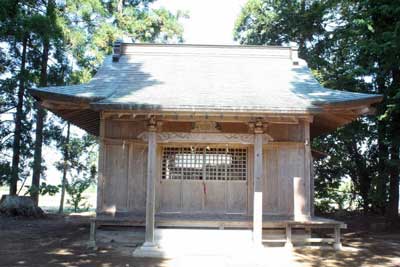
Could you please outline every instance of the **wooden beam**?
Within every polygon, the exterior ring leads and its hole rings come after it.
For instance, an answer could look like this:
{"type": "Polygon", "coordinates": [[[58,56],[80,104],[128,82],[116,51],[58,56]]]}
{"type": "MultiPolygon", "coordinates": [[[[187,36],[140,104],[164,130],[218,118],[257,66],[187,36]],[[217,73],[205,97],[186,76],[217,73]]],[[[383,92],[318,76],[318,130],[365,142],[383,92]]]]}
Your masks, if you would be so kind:
{"type": "Polygon", "coordinates": [[[280,146],[282,147],[286,147],[290,146],[295,147],[302,147],[304,146],[304,142],[292,141],[269,141],[268,143],[264,143],[263,146],[268,148],[280,146]]]}
{"type": "Polygon", "coordinates": [[[43,107],[47,109],[87,109],[89,108],[89,104],[85,103],[76,103],[63,101],[45,100],[40,103],[42,107],[43,107]]]}
{"type": "Polygon", "coordinates": [[[287,117],[266,117],[264,120],[269,123],[274,124],[297,124],[299,123],[299,119],[293,116],[287,117]]]}
{"type": "Polygon", "coordinates": [[[135,144],[139,144],[148,145],[148,143],[141,139],[131,138],[112,138],[108,137],[106,138],[102,138],[100,139],[104,141],[104,143],[109,144],[122,144],[124,143],[129,144],[133,143],[135,144]]]}
{"type": "Polygon", "coordinates": [[[82,114],[82,110],[80,109],[75,109],[71,110],[73,109],[67,110],[63,109],[61,110],[57,110],[53,111],[56,112],[62,116],[67,119],[74,118],[72,117],[78,116],[82,114]]]}
{"type": "Polygon", "coordinates": [[[110,110],[105,112],[105,118],[114,117],[118,118],[118,115],[121,119],[127,114],[126,119],[131,119],[132,116],[139,117],[148,118],[153,115],[157,120],[170,121],[196,121],[203,120],[221,122],[246,122],[253,121],[257,118],[261,118],[265,122],[283,124],[281,123],[290,124],[298,124],[298,120],[312,120],[313,116],[312,114],[304,113],[295,114],[289,113],[285,114],[267,113],[230,112],[223,112],[225,113],[217,112],[166,112],[140,111],[110,110]]]}
{"type": "MultiPolygon", "coordinates": [[[[162,132],[156,134],[156,138],[158,143],[212,143],[237,144],[255,144],[255,135],[249,134],[239,134],[217,133],[197,133],[175,132],[162,132]]],[[[259,134],[259,138],[261,138],[263,142],[268,142],[273,140],[272,137],[267,134],[259,134]]],[[[138,138],[147,141],[148,139],[148,131],[139,135],[138,138]]]]}

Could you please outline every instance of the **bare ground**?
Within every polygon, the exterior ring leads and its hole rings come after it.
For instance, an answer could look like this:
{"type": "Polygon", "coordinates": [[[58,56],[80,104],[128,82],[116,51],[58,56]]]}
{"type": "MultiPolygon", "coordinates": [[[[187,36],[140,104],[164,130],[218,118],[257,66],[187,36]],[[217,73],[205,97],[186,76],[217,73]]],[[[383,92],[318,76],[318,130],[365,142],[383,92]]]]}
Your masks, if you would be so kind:
{"type": "MultiPolygon", "coordinates": [[[[112,241],[108,243],[100,243],[98,250],[94,251],[86,247],[89,230],[88,217],[63,217],[49,214],[45,219],[28,219],[0,217],[0,266],[100,266],[104,267],[113,266],[134,267],[145,266],[204,266],[201,257],[191,259],[169,260],[134,258],[130,253],[134,248],[128,244],[121,246],[112,241]]],[[[228,263],[218,258],[209,258],[206,266],[306,266],[316,267],[323,266],[381,266],[400,267],[400,229],[373,233],[364,229],[356,229],[350,224],[349,232],[344,235],[343,244],[346,248],[342,251],[338,252],[331,250],[303,248],[295,250],[290,256],[290,261],[281,259],[278,252],[266,257],[266,261],[253,262],[249,264],[245,262],[232,262],[228,263]]]]}

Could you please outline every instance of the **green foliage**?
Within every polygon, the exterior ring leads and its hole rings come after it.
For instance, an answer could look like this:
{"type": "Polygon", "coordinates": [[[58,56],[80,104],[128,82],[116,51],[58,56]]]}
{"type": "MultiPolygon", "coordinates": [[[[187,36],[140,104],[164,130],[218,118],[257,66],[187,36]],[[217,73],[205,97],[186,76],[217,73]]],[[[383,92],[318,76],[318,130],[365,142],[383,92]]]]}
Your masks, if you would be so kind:
{"type": "Polygon", "coordinates": [[[298,0],[249,0],[244,7],[235,24],[234,33],[234,38],[242,44],[259,44],[278,45],[287,44],[290,42],[298,42],[300,50],[300,55],[303,56],[307,53],[308,47],[313,41],[321,36],[325,31],[324,27],[326,22],[324,20],[334,1],[308,0],[310,1],[298,0]]]}
{"type": "Polygon", "coordinates": [[[361,196],[362,200],[362,206],[357,208],[369,209],[372,202],[371,195],[374,190],[374,186],[373,182],[378,178],[378,165],[377,148],[375,136],[370,128],[374,128],[374,125],[370,124],[366,119],[359,119],[346,127],[339,129],[333,134],[322,136],[313,140],[313,147],[325,152],[329,155],[325,158],[315,162],[315,177],[316,197],[321,198],[337,193],[329,191],[336,191],[343,184],[342,179],[349,176],[352,182],[355,195],[361,196]]]}
{"type": "Polygon", "coordinates": [[[354,194],[353,182],[350,180],[341,181],[339,185],[332,185],[322,184],[321,182],[317,182],[316,187],[316,194],[315,209],[318,214],[330,214],[336,212],[343,212],[350,211],[356,209],[360,204],[360,198],[354,194]]]}
{"type": "MultiPolygon", "coordinates": [[[[181,42],[183,29],[178,21],[186,16],[180,12],[173,14],[165,9],[152,9],[149,4],[154,0],[112,0],[108,1],[96,0],[69,0],[65,1],[47,0],[40,1],[26,0],[0,0],[0,121],[0,184],[9,183],[11,174],[11,165],[13,154],[14,131],[15,127],[18,87],[23,79],[25,91],[40,85],[42,60],[42,56],[45,44],[49,43],[49,54],[47,70],[47,86],[57,85],[76,84],[88,82],[95,73],[105,56],[111,53],[112,45],[117,38],[127,37],[134,41],[149,42],[181,42]],[[26,69],[21,73],[22,51],[22,43],[25,38],[27,43],[26,69]]],[[[31,175],[31,169],[34,145],[32,139],[36,117],[33,113],[33,105],[35,101],[29,94],[25,93],[23,98],[21,139],[21,145],[17,148],[20,152],[18,168],[18,178],[24,180],[31,175]]],[[[43,142],[63,152],[65,148],[62,144],[62,126],[64,122],[60,119],[50,114],[45,124],[43,142]]],[[[93,147],[93,140],[89,142],[90,137],[86,137],[82,144],[77,136],[70,141],[71,159],[67,167],[77,175],[85,172],[87,168],[79,155],[84,152],[83,146],[93,147]]],[[[45,163],[43,159],[42,164],[42,176],[46,175],[45,163]]],[[[62,169],[62,165],[58,164],[58,170],[62,169]]],[[[95,153],[91,153],[92,157],[96,157],[95,153]]]]}
{"type": "Polygon", "coordinates": [[[32,193],[37,192],[41,195],[48,195],[53,196],[59,192],[59,186],[57,186],[45,183],[46,182],[42,182],[39,187],[39,188],[32,186],[26,186],[27,190],[28,189],[25,194],[26,195],[32,195],[32,193]]]}
{"type": "MultiPolygon", "coordinates": [[[[71,137],[68,143],[65,141],[66,137],[61,134],[57,139],[56,146],[63,150],[68,150],[67,170],[72,171],[78,175],[89,171],[97,156],[96,151],[97,145],[97,141],[94,136],[89,135],[85,135],[81,137],[75,136],[71,137]]],[[[61,172],[63,171],[65,163],[63,159],[55,163],[56,168],[61,172]]],[[[62,133],[61,131],[57,133],[62,133]]]]}
{"type": "Polygon", "coordinates": [[[91,207],[89,205],[86,201],[85,203],[86,198],[82,195],[91,185],[93,182],[93,180],[84,178],[85,179],[74,179],[69,183],[66,184],[66,190],[70,197],[71,198],[67,200],[68,205],[69,203],[74,211],[74,212],[78,212],[80,210],[87,210],[91,207]]]}
{"type": "Polygon", "coordinates": [[[104,56],[112,53],[112,44],[119,38],[128,38],[133,41],[142,42],[178,42],[182,41],[183,28],[179,23],[180,19],[186,17],[180,12],[173,14],[164,8],[156,9],[151,9],[148,4],[154,1],[108,1],[104,2],[99,0],[83,1],[67,1],[67,5],[64,7],[63,20],[65,21],[64,34],[66,41],[74,57],[84,74],[88,72],[93,74],[104,59],[104,56]]]}
{"type": "Polygon", "coordinates": [[[95,180],[97,173],[96,166],[92,163],[89,168],[88,172],[81,176],[82,177],[74,176],[70,182],[66,183],[65,187],[66,191],[71,198],[66,202],[73,208],[74,212],[76,212],[83,209],[87,211],[90,207],[86,201],[85,203],[86,198],[82,195],[91,185],[95,184],[95,180]]]}
{"type": "MultiPolygon", "coordinates": [[[[35,130],[33,126],[36,118],[33,114],[33,105],[34,101],[25,91],[39,85],[40,81],[40,68],[42,60],[42,47],[44,42],[50,42],[55,44],[61,37],[61,32],[57,23],[57,15],[54,8],[47,9],[55,3],[52,0],[40,2],[34,1],[15,1],[0,1],[2,8],[0,12],[0,42],[2,42],[2,58],[0,61],[5,63],[0,81],[0,85],[2,89],[0,92],[1,105],[0,112],[1,119],[0,128],[0,152],[2,156],[0,160],[0,164],[3,166],[11,165],[11,157],[19,151],[18,178],[24,181],[30,174],[31,162],[33,154],[33,145],[32,132],[35,130]],[[16,107],[19,101],[17,97],[17,93],[21,87],[23,83],[24,92],[22,100],[22,110],[18,112],[20,116],[18,120],[16,107]],[[22,44],[24,39],[27,39],[27,49],[25,71],[21,71],[22,65],[22,44]],[[21,131],[20,136],[16,134],[15,122],[21,119],[21,131]],[[13,148],[16,138],[20,139],[20,145],[13,148]]],[[[10,181],[11,172],[8,172],[8,168],[2,168],[0,171],[0,177],[4,180],[10,181]]],[[[60,62],[56,60],[54,64],[55,68],[60,62]]],[[[48,83],[54,84],[51,78],[48,83]]],[[[60,76],[57,72],[58,80],[60,76]]]]}
{"type": "Polygon", "coordinates": [[[0,186],[3,186],[4,184],[9,182],[9,178],[11,175],[11,167],[9,163],[9,162],[5,161],[7,162],[0,162],[0,186]]]}
{"type": "Polygon", "coordinates": [[[313,139],[313,147],[326,153],[327,157],[315,162],[316,174],[316,190],[317,202],[322,210],[329,210],[343,208],[343,203],[352,202],[349,208],[360,208],[364,210],[383,213],[389,207],[392,213],[398,214],[400,126],[400,10],[397,1],[384,0],[380,1],[369,0],[357,1],[299,0],[294,1],[284,0],[249,0],[236,21],[234,36],[241,44],[276,45],[287,44],[291,41],[298,42],[300,49],[300,56],[306,60],[319,81],[325,86],[334,89],[358,92],[383,94],[384,100],[377,107],[377,115],[360,119],[332,133],[313,139]],[[341,190],[346,177],[351,179],[351,185],[345,191],[341,190]]]}

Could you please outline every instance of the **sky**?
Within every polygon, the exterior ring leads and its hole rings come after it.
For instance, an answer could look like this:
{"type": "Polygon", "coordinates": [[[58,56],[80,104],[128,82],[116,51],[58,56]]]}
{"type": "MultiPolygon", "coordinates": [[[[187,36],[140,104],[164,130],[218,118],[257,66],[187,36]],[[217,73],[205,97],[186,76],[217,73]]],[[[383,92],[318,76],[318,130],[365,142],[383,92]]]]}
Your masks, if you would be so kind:
{"type": "Polygon", "coordinates": [[[234,44],[233,37],[233,30],[235,21],[240,13],[241,9],[247,1],[245,0],[158,0],[151,6],[156,7],[164,7],[172,12],[176,12],[177,10],[188,11],[190,18],[181,21],[184,27],[184,32],[183,36],[186,44],[234,44]]]}

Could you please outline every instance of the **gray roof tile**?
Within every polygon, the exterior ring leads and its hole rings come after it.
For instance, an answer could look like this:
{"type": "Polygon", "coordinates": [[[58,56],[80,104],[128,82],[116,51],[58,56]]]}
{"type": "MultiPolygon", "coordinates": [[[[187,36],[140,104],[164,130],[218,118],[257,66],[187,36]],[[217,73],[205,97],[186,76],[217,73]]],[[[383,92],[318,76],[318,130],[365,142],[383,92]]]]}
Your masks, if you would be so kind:
{"type": "Polygon", "coordinates": [[[305,62],[300,60],[299,65],[294,65],[290,57],[290,48],[265,47],[216,46],[166,45],[145,45],[123,44],[123,53],[118,62],[113,62],[111,57],[107,57],[94,78],[87,84],[70,86],[39,88],[34,90],[33,94],[45,93],[68,97],[74,97],[91,102],[92,107],[96,109],[151,109],[176,111],[185,110],[246,111],[285,112],[294,112],[317,111],[319,105],[340,103],[371,99],[379,100],[379,96],[326,89],[315,80],[305,62]]]}

